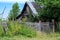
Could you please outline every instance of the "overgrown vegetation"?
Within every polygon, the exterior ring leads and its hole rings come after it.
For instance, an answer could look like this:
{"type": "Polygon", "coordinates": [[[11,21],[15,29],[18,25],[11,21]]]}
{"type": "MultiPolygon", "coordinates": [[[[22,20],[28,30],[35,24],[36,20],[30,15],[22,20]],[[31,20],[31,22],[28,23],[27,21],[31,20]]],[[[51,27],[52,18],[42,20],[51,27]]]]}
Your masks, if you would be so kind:
{"type": "Polygon", "coordinates": [[[3,26],[0,26],[0,36],[3,36],[4,32],[3,26]]]}
{"type": "Polygon", "coordinates": [[[37,34],[37,37],[31,38],[25,36],[19,35],[18,35],[11,37],[3,36],[5,37],[0,37],[0,40],[60,40],[60,33],[53,33],[49,34],[41,33],[37,32],[38,36],[37,34]]]}
{"type": "Polygon", "coordinates": [[[0,36],[11,36],[22,35],[28,37],[35,37],[36,35],[36,31],[35,31],[32,29],[28,27],[23,23],[20,24],[16,21],[8,21],[7,23],[8,29],[5,34],[4,29],[4,27],[2,26],[0,26],[0,36]]]}
{"type": "MultiPolygon", "coordinates": [[[[60,19],[60,0],[36,0],[36,1],[38,4],[44,6],[42,8],[42,12],[40,12],[40,17],[42,20],[44,19],[48,20],[46,19],[50,20],[54,19],[56,21],[60,20],[59,17],[60,19]]],[[[41,9],[40,8],[40,10],[41,10],[41,9]]]]}
{"type": "Polygon", "coordinates": [[[14,40],[15,39],[15,40],[18,40],[19,39],[19,40],[33,40],[36,39],[36,40],[40,40],[41,39],[41,40],[49,40],[50,39],[50,40],[59,40],[60,38],[59,37],[60,37],[60,33],[50,33],[50,34],[42,33],[38,31],[36,32],[36,31],[34,31],[34,30],[28,27],[24,23],[20,23],[20,24],[17,21],[9,21],[7,23],[8,24],[8,29],[6,34],[4,33],[4,30],[3,27],[0,27],[0,38],[1,38],[1,40],[3,39],[3,40],[7,40],[8,38],[9,40],[14,40]],[[1,37],[2,35],[3,37],[1,37]],[[30,39],[29,37],[31,37],[30,39]],[[6,35],[4,36],[4,35],[6,35]],[[10,39],[11,38],[11,39],[10,39]]]}
{"type": "Polygon", "coordinates": [[[30,13],[30,21],[33,22],[34,22],[35,19],[31,12],[30,13]]]}
{"type": "Polygon", "coordinates": [[[32,29],[28,27],[26,25],[25,26],[23,22],[23,24],[19,24],[19,23],[15,21],[13,22],[8,22],[8,26],[7,35],[11,36],[16,35],[23,35],[29,37],[35,37],[36,36],[36,32],[32,29]]]}
{"type": "Polygon", "coordinates": [[[59,27],[58,23],[59,24],[58,22],[60,21],[60,0],[34,0],[37,2],[35,3],[39,3],[37,4],[42,6],[42,9],[40,9],[41,11],[39,14],[39,19],[43,21],[47,21],[51,22],[53,18],[55,26],[55,31],[60,29],[59,28],[58,25],[59,27]]]}

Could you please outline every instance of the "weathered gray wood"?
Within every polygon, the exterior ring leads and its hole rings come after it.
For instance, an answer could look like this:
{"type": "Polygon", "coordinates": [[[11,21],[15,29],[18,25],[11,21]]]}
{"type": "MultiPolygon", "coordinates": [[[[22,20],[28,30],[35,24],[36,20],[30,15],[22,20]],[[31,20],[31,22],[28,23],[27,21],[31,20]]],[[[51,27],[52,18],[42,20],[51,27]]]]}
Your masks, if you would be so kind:
{"type": "Polygon", "coordinates": [[[4,27],[3,28],[5,33],[7,32],[8,26],[7,28],[7,23],[5,21],[1,21],[3,22],[0,22],[1,25],[0,26],[4,27]]]}
{"type": "Polygon", "coordinates": [[[53,32],[55,32],[54,20],[52,18],[53,28],[53,32]]]}
{"type": "Polygon", "coordinates": [[[34,29],[37,31],[48,32],[54,32],[54,24],[51,22],[41,22],[41,21],[38,23],[34,22],[36,23],[28,22],[24,22],[26,23],[23,22],[19,22],[21,23],[19,24],[24,23],[25,25],[34,29]]]}

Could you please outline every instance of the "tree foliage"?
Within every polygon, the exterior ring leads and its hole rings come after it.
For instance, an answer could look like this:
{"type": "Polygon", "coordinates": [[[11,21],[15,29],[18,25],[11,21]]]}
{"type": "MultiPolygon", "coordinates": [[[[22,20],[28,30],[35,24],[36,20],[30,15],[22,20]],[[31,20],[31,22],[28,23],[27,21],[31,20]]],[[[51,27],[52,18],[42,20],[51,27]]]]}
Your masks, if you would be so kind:
{"type": "Polygon", "coordinates": [[[20,11],[18,10],[20,10],[18,4],[19,3],[14,3],[11,10],[10,11],[8,19],[15,19],[17,15],[18,15],[20,11]]]}
{"type": "Polygon", "coordinates": [[[33,22],[34,22],[35,18],[33,16],[31,12],[30,15],[30,21],[33,22]]]}
{"type": "Polygon", "coordinates": [[[60,17],[60,0],[36,0],[36,1],[38,4],[43,6],[43,7],[40,14],[39,18],[42,19],[49,19],[47,20],[55,19],[53,20],[58,21],[60,17]]]}

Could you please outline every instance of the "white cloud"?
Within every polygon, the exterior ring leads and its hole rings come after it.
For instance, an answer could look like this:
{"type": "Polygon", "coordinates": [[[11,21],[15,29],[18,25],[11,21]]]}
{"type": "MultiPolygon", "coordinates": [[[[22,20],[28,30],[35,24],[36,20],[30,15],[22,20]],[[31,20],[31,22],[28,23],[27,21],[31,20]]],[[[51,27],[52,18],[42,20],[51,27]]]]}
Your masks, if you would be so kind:
{"type": "Polygon", "coordinates": [[[0,2],[4,2],[13,3],[17,2],[20,3],[25,3],[27,1],[35,1],[33,0],[0,0],[0,2]]]}

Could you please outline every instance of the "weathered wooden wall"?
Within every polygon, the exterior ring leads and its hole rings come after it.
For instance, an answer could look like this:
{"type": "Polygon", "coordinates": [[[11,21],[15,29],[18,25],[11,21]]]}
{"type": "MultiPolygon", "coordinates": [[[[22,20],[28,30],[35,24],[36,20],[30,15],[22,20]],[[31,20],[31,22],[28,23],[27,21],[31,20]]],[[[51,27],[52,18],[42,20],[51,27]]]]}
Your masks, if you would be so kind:
{"type": "Polygon", "coordinates": [[[28,22],[24,22],[26,23],[22,22],[18,22],[21,23],[19,24],[24,23],[27,27],[30,27],[36,30],[36,31],[47,32],[54,32],[54,23],[52,22],[40,22],[38,23],[34,22],[36,23],[28,22]]]}

